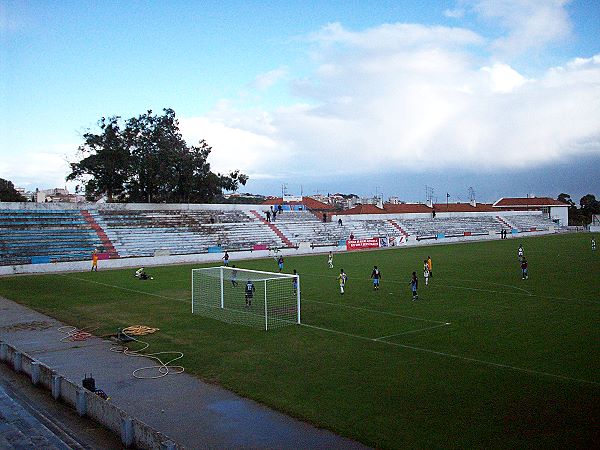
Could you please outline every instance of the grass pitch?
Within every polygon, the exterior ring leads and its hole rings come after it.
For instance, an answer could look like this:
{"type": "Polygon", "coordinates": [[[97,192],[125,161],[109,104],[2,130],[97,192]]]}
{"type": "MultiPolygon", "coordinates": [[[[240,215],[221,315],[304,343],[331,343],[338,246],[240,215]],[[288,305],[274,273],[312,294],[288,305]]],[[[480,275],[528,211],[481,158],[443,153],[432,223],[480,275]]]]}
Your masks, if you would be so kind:
{"type": "MultiPolygon", "coordinates": [[[[147,268],[154,281],[135,280],[132,270],[102,270],[98,272],[8,277],[0,278],[0,294],[78,327],[100,326],[96,334],[110,333],[117,328],[140,323],[162,329],[148,338],[152,351],[179,350],[186,354],[181,362],[188,372],[300,418],[377,448],[485,447],[592,448],[600,442],[598,420],[600,409],[600,253],[592,254],[589,234],[569,234],[525,239],[335,254],[333,270],[328,268],[326,255],[285,258],[285,273],[297,269],[301,277],[303,324],[266,332],[190,315],[190,265],[147,268]],[[530,270],[529,280],[522,280],[516,252],[519,242],[523,243],[530,270]],[[433,276],[426,288],[421,267],[428,254],[433,258],[433,276]],[[412,302],[409,281],[412,270],[419,274],[419,301],[412,302]],[[380,291],[374,291],[369,277],[374,264],[381,269],[383,277],[380,291]],[[340,295],[336,276],[343,267],[349,276],[345,296],[340,295]]],[[[242,268],[276,271],[277,267],[272,259],[230,262],[242,268]]]]}

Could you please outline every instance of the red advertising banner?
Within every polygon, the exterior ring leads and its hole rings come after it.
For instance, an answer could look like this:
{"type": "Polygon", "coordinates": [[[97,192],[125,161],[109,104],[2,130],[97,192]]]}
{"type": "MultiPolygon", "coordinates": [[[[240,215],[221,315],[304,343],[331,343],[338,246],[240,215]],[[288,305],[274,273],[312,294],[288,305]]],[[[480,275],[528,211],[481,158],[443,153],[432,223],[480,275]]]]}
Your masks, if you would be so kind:
{"type": "Polygon", "coordinates": [[[374,248],[379,248],[380,244],[380,238],[371,238],[369,239],[362,239],[346,240],[346,250],[354,250],[374,248]]]}

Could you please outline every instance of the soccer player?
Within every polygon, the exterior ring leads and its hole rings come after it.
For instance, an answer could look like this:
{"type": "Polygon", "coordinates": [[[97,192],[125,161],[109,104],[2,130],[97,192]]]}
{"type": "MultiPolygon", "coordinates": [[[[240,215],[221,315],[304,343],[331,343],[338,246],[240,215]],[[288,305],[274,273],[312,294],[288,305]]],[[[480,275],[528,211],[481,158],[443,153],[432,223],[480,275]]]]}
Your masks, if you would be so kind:
{"type": "Polygon", "coordinates": [[[293,275],[295,275],[296,276],[292,279],[292,283],[293,289],[294,294],[297,294],[298,286],[298,278],[296,277],[298,274],[295,268],[293,271],[293,275]]]}
{"type": "Polygon", "coordinates": [[[328,264],[330,269],[333,269],[334,265],[333,264],[333,255],[331,250],[328,255],[328,264]]]}
{"type": "Polygon", "coordinates": [[[339,282],[341,296],[342,295],[344,294],[345,283],[346,284],[348,278],[346,273],[345,273],[343,268],[342,270],[341,268],[340,273],[337,278],[339,282]]]}
{"type": "Polygon", "coordinates": [[[523,257],[521,261],[522,277],[523,280],[528,279],[528,263],[525,257],[523,257]]]}
{"type": "Polygon", "coordinates": [[[135,277],[141,280],[153,280],[153,277],[148,275],[143,267],[142,267],[135,271],[135,277]]]}
{"type": "Polygon", "coordinates": [[[426,260],[424,260],[424,264],[423,269],[424,273],[423,273],[425,281],[426,287],[428,284],[429,277],[430,275],[428,261],[426,260]]]}
{"type": "Polygon", "coordinates": [[[412,301],[414,301],[418,299],[417,288],[418,290],[418,279],[415,271],[414,273],[413,271],[411,279],[409,283],[411,287],[412,293],[412,301]]]}
{"type": "Polygon", "coordinates": [[[520,244],[518,250],[518,258],[519,262],[523,262],[522,261],[524,257],[524,250],[522,244],[520,244]]]}
{"type": "Polygon", "coordinates": [[[278,260],[277,261],[279,269],[279,272],[282,272],[284,265],[284,260],[283,256],[279,256],[278,260]]]}
{"type": "Polygon", "coordinates": [[[253,295],[255,291],[255,287],[251,280],[249,278],[245,286],[245,306],[247,307],[251,307],[252,305],[252,301],[253,295]]]}
{"type": "Polygon", "coordinates": [[[92,266],[91,271],[97,271],[98,260],[99,258],[97,249],[95,249],[92,253],[92,266]]]}
{"type": "Polygon", "coordinates": [[[374,266],[373,271],[372,269],[371,277],[373,280],[373,285],[375,290],[379,290],[380,282],[380,281],[382,277],[381,273],[377,266],[374,266]]]}
{"type": "Polygon", "coordinates": [[[596,245],[595,238],[593,238],[591,239],[591,243],[592,251],[596,252],[595,251],[596,249],[596,245]]]}
{"type": "Polygon", "coordinates": [[[227,251],[225,251],[225,253],[222,259],[223,259],[224,265],[227,266],[228,266],[229,262],[229,255],[227,251]]]}
{"type": "Polygon", "coordinates": [[[231,282],[233,287],[237,287],[238,283],[237,282],[237,273],[238,273],[235,265],[232,265],[231,277],[230,278],[231,282]]]}
{"type": "Polygon", "coordinates": [[[432,279],[433,274],[432,273],[432,260],[430,256],[428,256],[427,258],[427,262],[429,273],[429,275],[432,279]]]}

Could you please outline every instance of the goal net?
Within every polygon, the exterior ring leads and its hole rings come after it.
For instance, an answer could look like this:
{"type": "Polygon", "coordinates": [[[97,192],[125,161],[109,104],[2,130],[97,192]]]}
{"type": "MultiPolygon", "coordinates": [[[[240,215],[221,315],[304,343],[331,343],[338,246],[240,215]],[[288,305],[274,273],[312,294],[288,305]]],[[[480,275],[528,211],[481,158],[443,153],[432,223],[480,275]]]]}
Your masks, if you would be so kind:
{"type": "Polygon", "coordinates": [[[300,280],[298,275],[292,275],[251,270],[221,266],[192,270],[192,313],[214,318],[225,322],[250,326],[266,330],[300,323],[300,280]]]}

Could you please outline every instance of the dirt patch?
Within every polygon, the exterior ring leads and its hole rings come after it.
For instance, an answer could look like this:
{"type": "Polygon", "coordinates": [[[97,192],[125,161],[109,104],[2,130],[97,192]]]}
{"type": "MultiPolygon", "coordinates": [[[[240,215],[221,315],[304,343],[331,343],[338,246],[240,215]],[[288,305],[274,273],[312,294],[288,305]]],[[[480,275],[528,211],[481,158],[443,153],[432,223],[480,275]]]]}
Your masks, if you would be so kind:
{"type": "Polygon", "coordinates": [[[12,325],[8,326],[0,327],[0,330],[5,331],[24,331],[41,330],[48,329],[54,326],[50,322],[42,321],[31,321],[29,322],[25,322],[12,325]]]}

